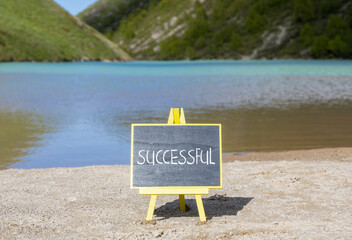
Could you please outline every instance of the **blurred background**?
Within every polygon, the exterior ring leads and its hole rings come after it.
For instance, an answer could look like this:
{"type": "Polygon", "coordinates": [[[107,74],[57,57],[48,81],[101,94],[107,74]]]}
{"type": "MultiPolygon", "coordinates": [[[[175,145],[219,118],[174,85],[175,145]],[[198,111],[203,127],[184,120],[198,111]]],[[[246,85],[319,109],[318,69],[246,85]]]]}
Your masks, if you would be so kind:
{"type": "Polygon", "coordinates": [[[170,107],[183,107],[188,123],[221,123],[223,127],[223,149],[225,153],[244,154],[251,152],[261,152],[340,147],[352,147],[352,0],[114,0],[55,0],[13,0],[0,2],[0,169],[11,168],[30,168],[67,167],[106,164],[130,164],[130,123],[166,123],[170,107]]]}

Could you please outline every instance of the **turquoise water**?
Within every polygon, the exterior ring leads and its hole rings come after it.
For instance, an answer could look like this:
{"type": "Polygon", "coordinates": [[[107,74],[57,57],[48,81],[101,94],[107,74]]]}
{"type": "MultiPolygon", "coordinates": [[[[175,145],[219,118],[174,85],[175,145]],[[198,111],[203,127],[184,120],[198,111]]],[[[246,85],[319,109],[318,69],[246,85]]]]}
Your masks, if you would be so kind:
{"type": "Polygon", "coordinates": [[[184,107],[187,121],[194,123],[223,123],[224,152],[269,151],[348,146],[352,146],[352,72],[352,61],[201,61],[197,62],[137,62],[115,63],[0,63],[0,168],[32,168],[80,166],[104,164],[129,164],[130,144],[130,123],[166,123],[170,107],[184,107]]]}
{"type": "Polygon", "coordinates": [[[259,75],[284,76],[352,76],[352,61],[337,61],[325,60],[317,61],[295,60],[273,60],[269,61],[171,61],[167,62],[157,61],[145,61],[118,63],[102,63],[98,62],[72,63],[4,63],[0,64],[0,73],[32,73],[51,74],[55,73],[64,74],[86,74],[130,76],[161,76],[165,77],[170,76],[232,76],[236,75],[247,76],[259,75]]]}

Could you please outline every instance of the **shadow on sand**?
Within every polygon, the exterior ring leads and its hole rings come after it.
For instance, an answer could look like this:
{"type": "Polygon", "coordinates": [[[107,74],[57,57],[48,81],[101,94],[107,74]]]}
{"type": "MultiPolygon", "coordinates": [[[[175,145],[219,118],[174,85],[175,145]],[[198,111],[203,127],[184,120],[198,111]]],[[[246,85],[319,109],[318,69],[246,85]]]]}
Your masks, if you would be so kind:
{"type": "MultiPolygon", "coordinates": [[[[207,198],[202,198],[207,220],[209,220],[215,217],[228,215],[229,216],[236,216],[238,212],[242,210],[254,197],[228,197],[225,195],[220,195],[216,194],[207,198]]],[[[156,217],[160,217],[162,218],[157,220],[164,220],[173,217],[182,217],[186,216],[191,217],[199,217],[195,199],[186,199],[186,211],[184,212],[179,211],[179,203],[178,198],[172,202],[169,202],[162,206],[156,208],[154,213],[156,217]]]]}

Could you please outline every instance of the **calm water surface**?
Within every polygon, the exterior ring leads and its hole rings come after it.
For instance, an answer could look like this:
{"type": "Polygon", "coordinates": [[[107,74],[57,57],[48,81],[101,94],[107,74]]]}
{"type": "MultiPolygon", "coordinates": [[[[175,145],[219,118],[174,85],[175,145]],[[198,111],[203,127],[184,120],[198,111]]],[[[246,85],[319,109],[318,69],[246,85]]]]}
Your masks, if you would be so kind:
{"type": "Polygon", "coordinates": [[[352,146],[352,61],[201,61],[199,62],[166,62],[87,63],[0,63],[0,169],[13,167],[23,168],[69,167],[102,164],[129,164],[130,148],[130,123],[166,123],[170,107],[184,107],[187,123],[223,123],[223,146],[225,152],[273,151],[327,147],[345,147],[352,146]]]}

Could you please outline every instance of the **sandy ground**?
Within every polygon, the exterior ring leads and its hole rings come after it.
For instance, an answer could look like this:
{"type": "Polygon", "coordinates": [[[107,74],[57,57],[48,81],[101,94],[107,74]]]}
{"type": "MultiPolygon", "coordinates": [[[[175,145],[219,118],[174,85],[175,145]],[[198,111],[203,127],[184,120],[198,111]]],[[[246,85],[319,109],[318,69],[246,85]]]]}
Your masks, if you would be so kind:
{"type": "Polygon", "coordinates": [[[143,221],[146,215],[149,202],[149,196],[139,196],[138,191],[129,189],[129,166],[95,166],[80,168],[65,168],[24,170],[12,169],[0,171],[0,239],[176,239],[352,239],[352,149],[326,149],[320,150],[301,151],[303,157],[298,160],[291,159],[295,152],[255,154],[256,160],[252,157],[238,161],[237,157],[244,158],[244,156],[228,156],[223,168],[224,189],[220,190],[210,190],[210,195],[202,197],[208,221],[205,225],[200,225],[194,196],[186,196],[186,203],[190,208],[189,212],[178,212],[178,201],[176,196],[158,196],[154,218],[157,222],[147,224],[143,221]]]}
{"type": "Polygon", "coordinates": [[[283,161],[281,160],[290,161],[296,161],[294,160],[303,161],[352,161],[352,148],[327,148],[323,149],[301,150],[290,151],[274,152],[258,152],[248,153],[243,155],[235,154],[224,154],[223,159],[224,162],[243,161],[283,161]]]}

